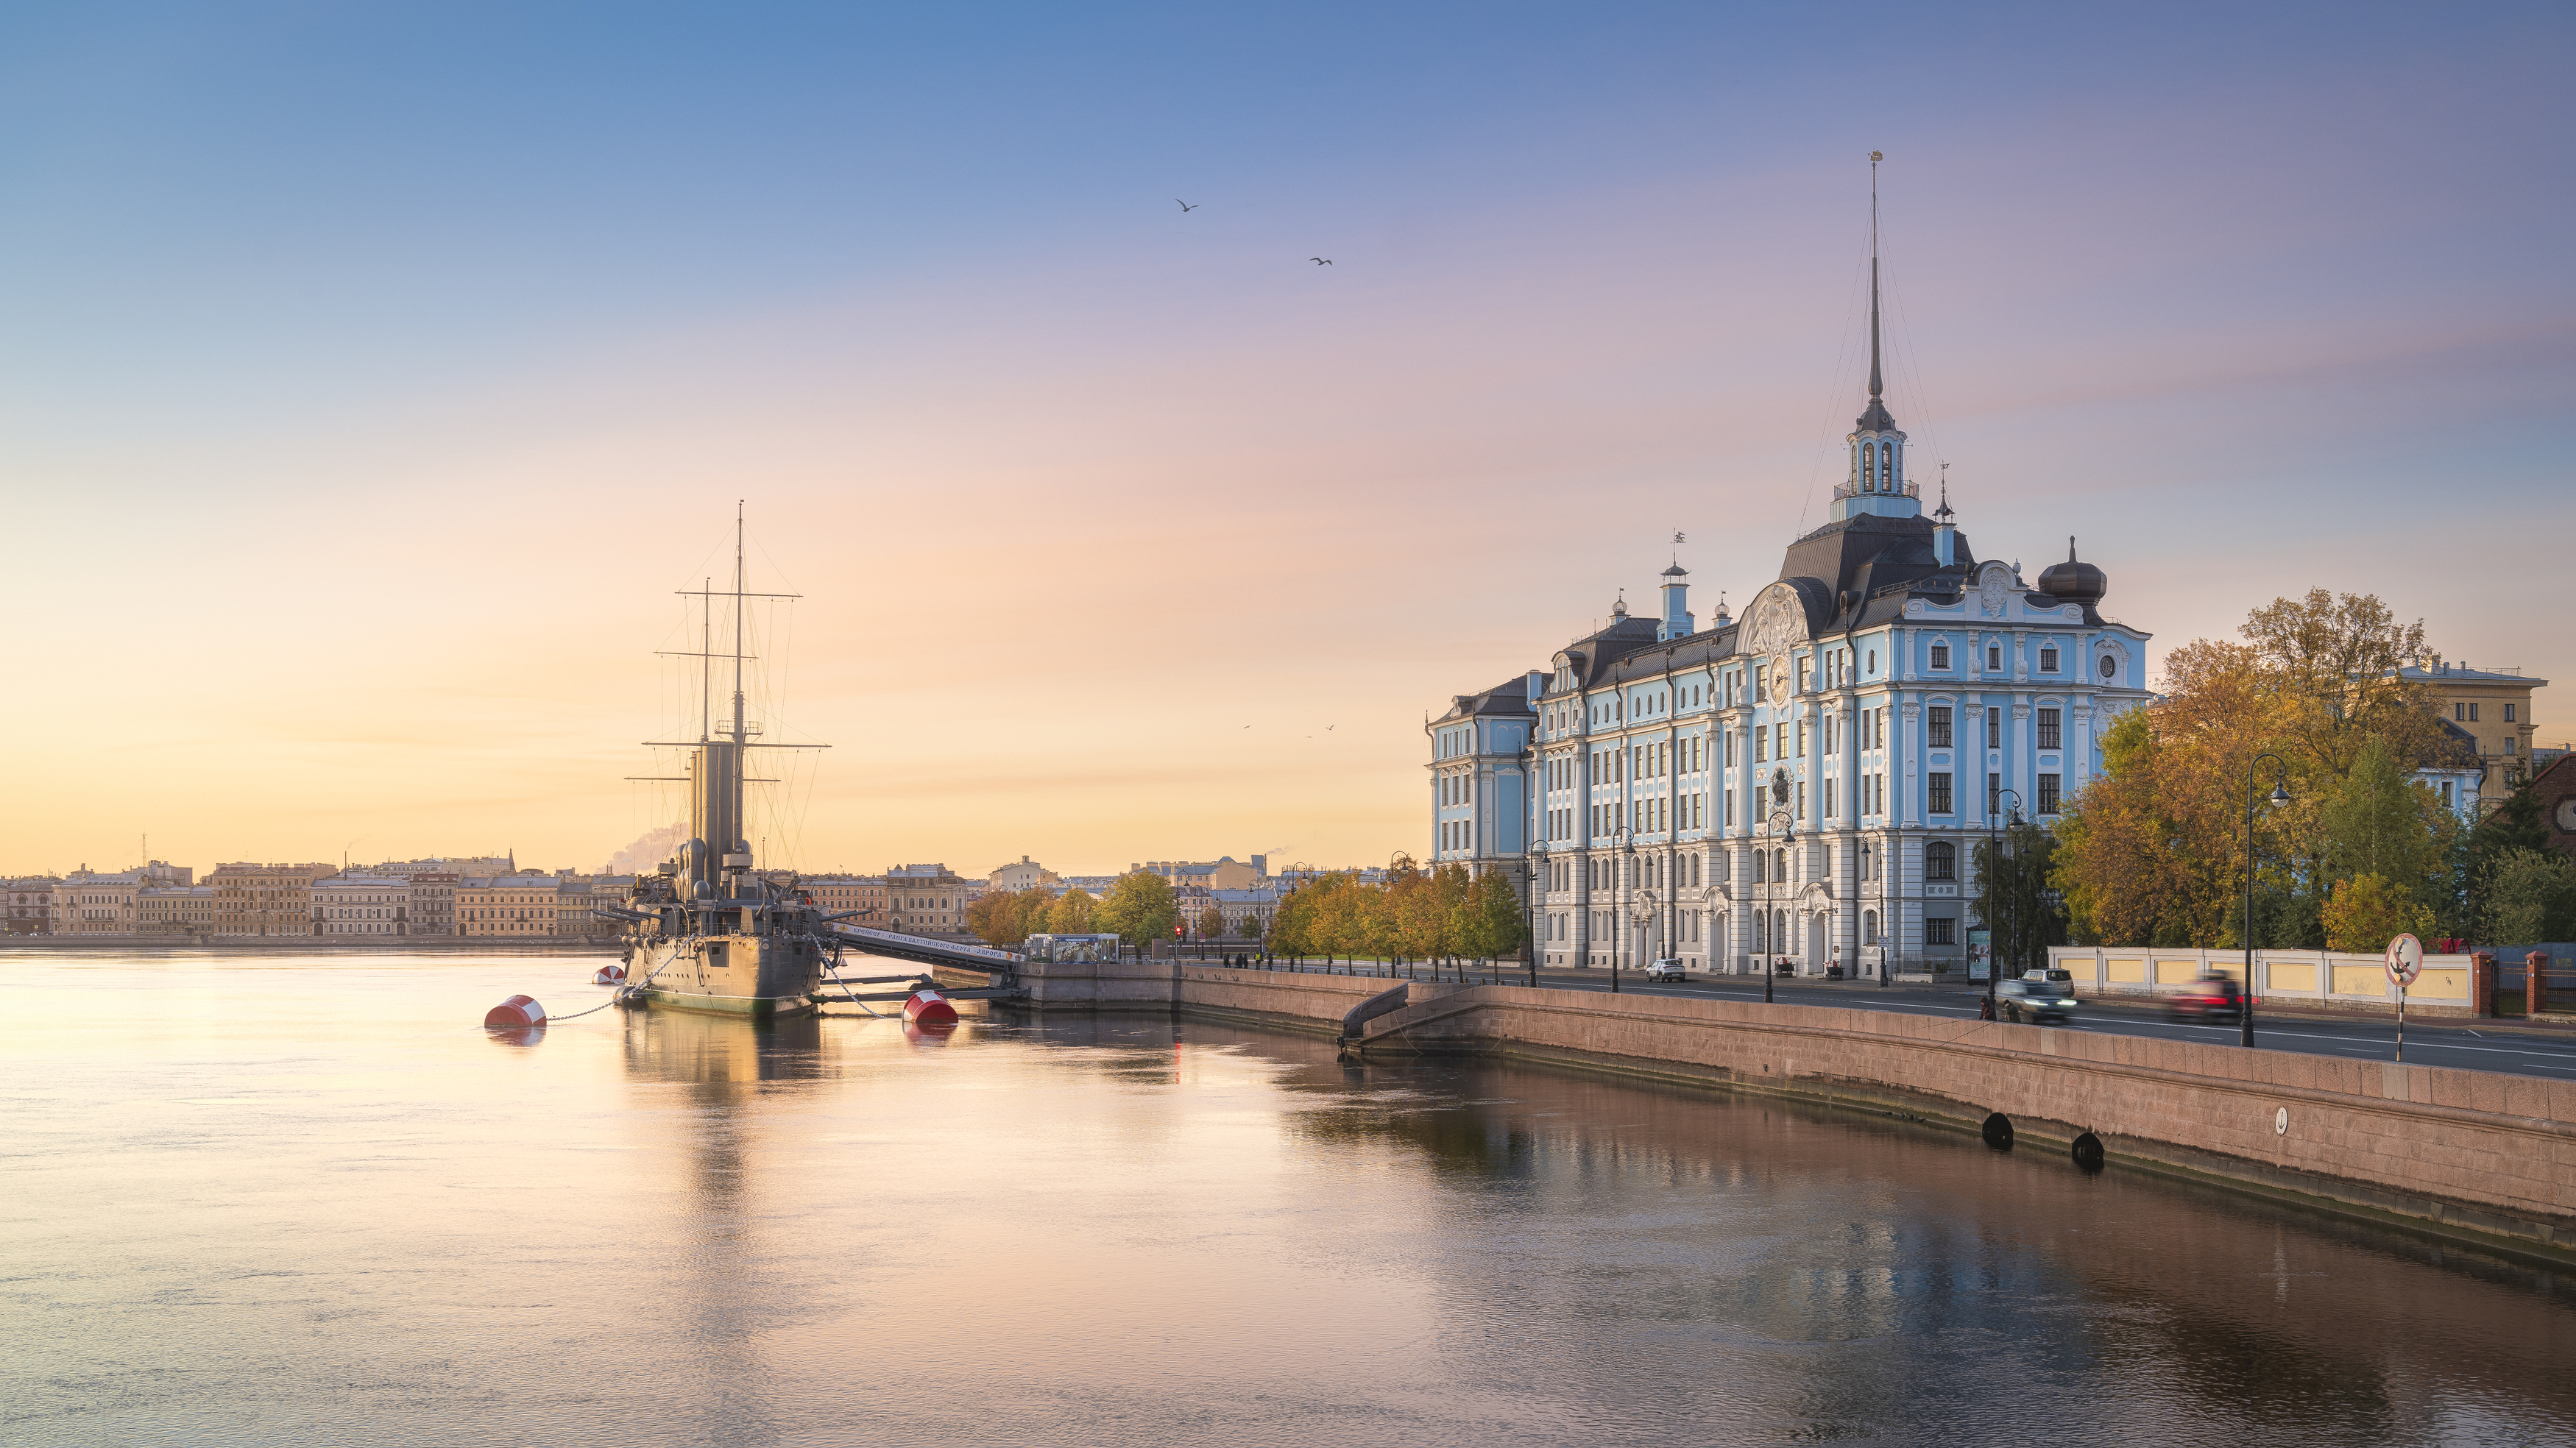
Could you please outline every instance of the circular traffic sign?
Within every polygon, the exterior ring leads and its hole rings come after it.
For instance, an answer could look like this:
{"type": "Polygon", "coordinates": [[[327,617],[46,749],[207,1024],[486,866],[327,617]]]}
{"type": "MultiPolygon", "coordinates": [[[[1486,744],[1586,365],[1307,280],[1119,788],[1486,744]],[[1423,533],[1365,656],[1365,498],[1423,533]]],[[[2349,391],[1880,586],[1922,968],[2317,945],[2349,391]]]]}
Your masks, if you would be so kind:
{"type": "Polygon", "coordinates": [[[2401,933],[2390,942],[2386,950],[2385,967],[2391,980],[2402,988],[2410,986],[2421,972],[2423,961],[2423,949],[2419,940],[2412,933],[2401,933]]]}

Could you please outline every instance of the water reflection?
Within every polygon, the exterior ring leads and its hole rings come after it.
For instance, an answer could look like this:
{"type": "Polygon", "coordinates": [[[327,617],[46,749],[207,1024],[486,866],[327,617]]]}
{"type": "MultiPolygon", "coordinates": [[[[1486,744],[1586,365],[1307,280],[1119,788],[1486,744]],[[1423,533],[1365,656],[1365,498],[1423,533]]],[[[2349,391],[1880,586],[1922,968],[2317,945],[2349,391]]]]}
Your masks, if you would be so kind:
{"type": "Polygon", "coordinates": [[[940,1045],[889,1020],[748,1022],[654,1011],[563,1019],[539,1049],[498,1049],[458,1023],[532,978],[527,962],[264,970],[239,958],[20,971],[0,1035],[12,1207],[0,1219],[10,1311],[0,1317],[0,1439],[31,1442],[1402,1444],[1869,1442],[2576,1442],[2576,1404],[2558,1376],[2576,1316],[2557,1277],[2153,1179],[1865,1119],[1498,1066],[1352,1064],[1318,1039],[1111,1016],[1042,1024],[973,1015],[940,1045]]]}

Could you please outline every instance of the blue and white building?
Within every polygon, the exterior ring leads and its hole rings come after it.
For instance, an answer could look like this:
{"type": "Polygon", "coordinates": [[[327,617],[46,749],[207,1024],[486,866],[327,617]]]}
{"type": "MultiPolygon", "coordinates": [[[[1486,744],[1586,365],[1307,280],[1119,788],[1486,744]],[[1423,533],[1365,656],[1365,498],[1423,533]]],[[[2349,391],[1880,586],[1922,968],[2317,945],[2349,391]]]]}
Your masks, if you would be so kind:
{"type": "Polygon", "coordinates": [[[1778,575],[1733,619],[1721,608],[1703,630],[1688,610],[1688,576],[1677,562],[1662,575],[1660,616],[1638,619],[1618,605],[1610,625],[1558,648],[1545,668],[1465,696],[1430,724],[1435,860],[1511,872],[1529,892],[1541,959],[1548,965],[1636,967],[1668,955],[1699,971],[1757,972],[1767,961],[1864,977],[1965,958],[1975,846],[2012,813],[2047,825],[2102,767],[2101,741],[2117,714],[2145,700],[2146,634],[2101,615],[2106,575],[2074,554],[2028,581],[2017,564],[1978,554],[1946,502],[1925,517],[1900,431],[1884,402],[1874,285],[1869,393],[1826,524],[1791,542],[1778,575]]]}

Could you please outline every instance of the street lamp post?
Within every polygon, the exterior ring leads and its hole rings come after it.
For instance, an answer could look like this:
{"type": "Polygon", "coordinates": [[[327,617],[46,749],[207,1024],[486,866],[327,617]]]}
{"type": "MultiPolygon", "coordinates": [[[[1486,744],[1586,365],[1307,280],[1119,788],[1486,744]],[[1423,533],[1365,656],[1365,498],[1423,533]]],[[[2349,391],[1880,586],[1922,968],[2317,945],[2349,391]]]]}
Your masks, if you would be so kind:
{"type": "Polygon", "coordinates": [[[2253,955],[2254,816],[2256,802],[2252,790],[2257,769],[2264,760],[2270,760],[2274,766],[2275,788],[2265,802],[2276,808],[2291,803],[2285,789],[2286,766],[2277,756],[2267,751],[2256,756],[2249,764],[2247,779],[2246,828],[2247,857],[2245,867],[2243,940],[2245,951],[2245,969],[2240,1000],[2240,1045],[2248,1049],[2254,1046],[2252,1014],[2254,1002],[2253,955]]]}
{"type": "Polygon", "coordinates": [[[1982,912],[1989,939],[1988,993],[1985,1014],[1988,1019],[1997,1019],[1998,987],[2002,960],[1995,937],[2008,933],[2000,928],[1997,917],[2002,913],[2000,886],[2001,835],[1998,830],[1998,820],[2010,811],[2003,828],[2007,831],[2012,823],[2018,823],[2020,795],[2009,787],[1998,787],[1989,802],[1988,817],[1990,842],[1985,867],[1986,898],[1982,912]],[[2002,803],[2007,797],[2011,802],[2008,807],[2002,803]]]}
{"type": "MultiPolygon", "coordinates": [[[[1613,865],[1620,873],[1615,888],[1623,897],[1633,888],[1634,840],[1632,828],[1623,824],[1616,833],[1619,854],[1613,865]]],[[[1619,993],[1621,988],[1620,980],[1621,960],[1627,944],[1626,940],[1615,940],[1612,951],[1611,993],[1619,993]]],[[[1613,920],[1628,912],[1614,909],[1613,920]]]]}
{"type": "MultiPolygon", "coordinates": [[[[1785,866],[1785,847],[1794,841],[1794,812],[1785,804],[1776,804],[1769,814],[1768,823],[1772,840],[1784,849],[1784,854],[1773,862],[1765,874],[1765,919],[1762,926],[1765,937],[1775,937],[1783,932],[1772,908],[1772,893],[1785,866]]],[[[1775,962],[1766,957],[1762,962],[1765,1004],[1774,1002],[1775,962]]],[[[1772,955],[1782,953],[1780,939],[1771,938],[1772,955]]],[[[1774,789],[1776,800],[1784,781],[1775,778],[1774,789]]]]}

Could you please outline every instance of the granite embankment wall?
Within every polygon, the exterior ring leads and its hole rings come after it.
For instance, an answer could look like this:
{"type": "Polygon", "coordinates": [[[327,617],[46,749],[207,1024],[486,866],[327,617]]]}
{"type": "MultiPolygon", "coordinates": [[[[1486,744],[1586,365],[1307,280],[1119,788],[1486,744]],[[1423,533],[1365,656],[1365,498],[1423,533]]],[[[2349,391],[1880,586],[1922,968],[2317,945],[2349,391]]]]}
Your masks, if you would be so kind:
{"type": "MultiPolygon", "coordinates": [[[[2085,1131],[2100,1137],[2111,1160],[2563,1263],[2576,1263],[2576,1082],[1873,1011],[1521,987],[1410,984],[1408,1005],[1364,1024],[1350,1046],[1366,1056],[1432,1053],[1503,1056],[1650,1079],[1783,1095],[1974,1130],[1993,1112],[2010,1118],[2023,1145],[2062,1145],[2085,1131]]],[[[1183,961],[1032,968],[1031,1002],[1050,1008],[1170,1010],[1338,1035],[1349,1012],[1397,983],[1380,977],[1227,970],[1183,961]]]]}

